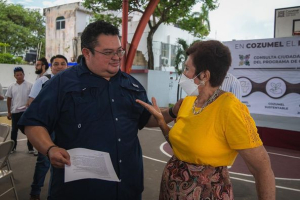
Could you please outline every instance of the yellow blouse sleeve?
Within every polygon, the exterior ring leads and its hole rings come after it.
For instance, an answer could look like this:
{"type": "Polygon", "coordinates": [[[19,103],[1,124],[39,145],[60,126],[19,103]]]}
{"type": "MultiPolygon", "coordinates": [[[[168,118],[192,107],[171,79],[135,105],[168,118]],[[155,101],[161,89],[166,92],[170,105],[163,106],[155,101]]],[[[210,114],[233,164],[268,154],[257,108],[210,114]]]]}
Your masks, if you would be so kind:
{"type": "Polygon", "coordinates": [[[235,149],[244,149],[257,147],[262,145],[262,142],[257,131],[256,127],[255,122],[251,116],[247,107],[242,103],[238,100],[236,98],[236,100],[228,102],[230,104],[227,114],[228,114],[226,118],[225,125],[225,136],[230,147],[230,148],[235,149]]]}

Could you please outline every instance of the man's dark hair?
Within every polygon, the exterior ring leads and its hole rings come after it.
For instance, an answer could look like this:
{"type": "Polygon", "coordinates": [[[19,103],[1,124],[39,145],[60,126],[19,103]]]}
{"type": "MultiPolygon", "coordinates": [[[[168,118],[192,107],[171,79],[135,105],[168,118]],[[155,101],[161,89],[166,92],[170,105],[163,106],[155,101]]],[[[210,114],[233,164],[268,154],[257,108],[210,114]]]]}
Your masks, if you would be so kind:
{"type": "Polygon", "coordinates": [[[94,55],[94,49],[98,44],[97,37],[102,34],[107,35],[115,35],[119,36],[119,32],[118,28],[109,23],[102,20],[100,20],[89,24],[84,30],[81,36],[81,51],[84,47],[85,48],[89,49],[94,55]]]}
{"type": "Polygon", "coordinates": [[[214,40],[210,40],[208,41],[201,41],[195,43],[190,47],[186,50],[187,55],[192,56],[192,60],[195,67],[195,75],[199,74],[199,73],[207,70],[210,71],[210,83],[212,87],[220,86],[224,79],[231,64],[232,59],[231,58],[231,54],[229,48],[218,41],[214,40]]]}
{"type": "Polygon", "coordinates": [[[44,57],[41,58],[37,60],[42,62],[42,65],[45,65],[45,70],[46,72],[49,67],[49,65],[47,59],[44,57]]]}
{"type": "Polygon", "coordinates": [[[60,58],[61,58],[65,60],[68,65],[68,61],[66,57],[62,55],[58,55],[60,54],[54,56],[50,59],[51,67],[53,62],[55,60],[53,59],[60,58]]]}
{"type": "Polygon", "coordinates": [[[24,75],[24,71],[23,68],[18,66],[19,67],[15,67],[14,70],[14,74],[17,72],[22,72],[24,75]]]}
{"type": "Polygon", "coordinates": [[[81,58],[82,60],[83,55],[82,54],[78,56],[77,60],[77,64],[80,64],[81,58]]]}

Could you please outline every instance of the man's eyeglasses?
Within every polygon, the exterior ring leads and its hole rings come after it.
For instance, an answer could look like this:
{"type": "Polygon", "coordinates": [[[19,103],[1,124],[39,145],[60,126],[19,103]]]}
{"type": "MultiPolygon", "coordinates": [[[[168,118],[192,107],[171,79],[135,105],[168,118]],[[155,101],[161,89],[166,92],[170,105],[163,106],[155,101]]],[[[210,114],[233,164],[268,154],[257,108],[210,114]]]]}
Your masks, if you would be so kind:
{"type": "Polygon", "coordinates": [[[125,50],[121,49],[120,49],[116,51],[111,51],[101,52],[94,49],[94,51],[95,51],[106,56],[111,58],[115,55],[116,55],[120,58],[122,58],[124,56],[125,52],[125,50]]]}

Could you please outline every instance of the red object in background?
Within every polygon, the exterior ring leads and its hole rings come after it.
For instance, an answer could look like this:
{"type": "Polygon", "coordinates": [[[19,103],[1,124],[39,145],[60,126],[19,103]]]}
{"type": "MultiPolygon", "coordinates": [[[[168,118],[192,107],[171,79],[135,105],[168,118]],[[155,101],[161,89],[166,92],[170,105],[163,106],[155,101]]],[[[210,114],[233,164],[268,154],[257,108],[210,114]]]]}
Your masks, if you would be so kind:
{"type": "Polygon", "coordinates": [[[295,31],[294,30],[293,35],[300,35],[300,31],[295,31]]]}
{"type": "Polygon", "coordinates": [[[258,131],[259,134],[264,145],[276,147],[289,149],[296,150],[300,151],[300,132],[287,130],[278,129],[263,127],[257,127],[258,131]]]}
{"type": "MultiPolygon", "coordinates": [[[[128,0],[123,0],[122,9],[123,10],[122,17],[122,48],[126,51],[127,38],[128,30],[128,0]]],[[[126,52],[124,56],[122,59],[121,69],[122,71],[126,71],[126,52]]]]}
{"type": "Polygon", "coordinates": [[[125,64],[126,73],[130,74],[129,73],[131,72],[131,68],[133,63],[133,61],[137,48],[138,45],[144,30],[150,18],[156,7],[159,2],[159,0],[151,0],[148,5],[139,23],[132,40],[128,53],[126,59],[126,66],[125,64]]]}

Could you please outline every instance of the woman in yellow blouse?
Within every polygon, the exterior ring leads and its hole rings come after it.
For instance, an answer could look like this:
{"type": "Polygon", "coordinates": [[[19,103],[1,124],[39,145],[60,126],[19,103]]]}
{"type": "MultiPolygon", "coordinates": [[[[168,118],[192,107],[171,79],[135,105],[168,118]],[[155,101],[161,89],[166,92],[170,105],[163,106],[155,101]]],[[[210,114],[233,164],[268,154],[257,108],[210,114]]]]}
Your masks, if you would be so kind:
{"type": "MultiPolygon", "coordinates": [[[[171,130],[167,125],[156,103],[155,98],[152,98],[153,106],[138,100],[137,101],[151,112],[158,122],[165,137],[172,147],[174,155],[167,164],[163,172],[160,191],[160,200],[179,199],[203,199],[207,200],[218,199],[234,199],[231,184],[227,167],[233,164],[238,153],[241,155],[255,179],[258,199],[263,200],[275,200],[275,181],[273,172],[271,168],[269,157],[257,132],[256,126],[246,106],[239,101],[232,93],[225,92],[219,89],[231,64],[231,55],[229,49],[218,41],[207,41],[197,42],[187,50],[188,59],[185,63],[185,69],[182,75],[179,83],[188,96],[183,101],[176,118],[176,122],[171,130]]],[[[174,115],[171,107],[170,114],[174,115]]]]}

